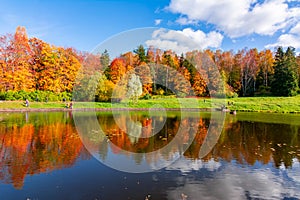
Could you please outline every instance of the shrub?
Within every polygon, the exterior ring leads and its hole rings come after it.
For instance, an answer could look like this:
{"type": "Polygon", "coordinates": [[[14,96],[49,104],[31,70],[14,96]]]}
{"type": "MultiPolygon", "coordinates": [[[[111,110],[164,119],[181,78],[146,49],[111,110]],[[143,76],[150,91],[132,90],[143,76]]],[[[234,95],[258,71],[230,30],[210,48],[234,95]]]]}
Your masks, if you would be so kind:
{"type": "Polygon", "coordinates": [[[5,95],[5,100],[9,100],[10,101],[16,100],[14,96],[14,92],[12,91],[7,91],[5,95]]]}
{"type": "Polygon", "coordinates": [[[144,95],[141,99],[147,100],[151,99],[151,95],[148,93],[144,95]]]}
{"type": "Polygon", "coordinates": [[[2,91],[0,93],[0,100],[5,100],[6,93],[2,91]]]}
{"type": "Polygon", "coordinates": [[[48,91],[37,91],[27,92],[22,90],[20,91],[11,91],[3,92],[5,91],[0,92],[0,100],[7,100],[11,101],[16,100],[24,100],[28,99],[30,101],[37,101],[41,102],[52,101],[62,101],[65,97],[66,101],[68,101],[72,100],[72,94],[67,92],[57,93],[52,92],[48,91]]]}

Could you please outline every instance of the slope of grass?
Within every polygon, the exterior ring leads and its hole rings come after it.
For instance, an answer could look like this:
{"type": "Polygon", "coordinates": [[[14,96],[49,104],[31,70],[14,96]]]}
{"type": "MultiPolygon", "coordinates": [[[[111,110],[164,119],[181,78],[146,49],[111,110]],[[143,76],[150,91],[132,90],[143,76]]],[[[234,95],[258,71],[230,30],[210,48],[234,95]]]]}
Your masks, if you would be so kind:
{"type": "Polygon", "coordinates": [[[300,96],[295,96],[297,97],[248,97],[240,98],[228,99],[228,101],[233,102],[233,104],[228,107],[233,110],[243,111],[254,112],[272,112],[293,113],[300,113],[300,96]]]}

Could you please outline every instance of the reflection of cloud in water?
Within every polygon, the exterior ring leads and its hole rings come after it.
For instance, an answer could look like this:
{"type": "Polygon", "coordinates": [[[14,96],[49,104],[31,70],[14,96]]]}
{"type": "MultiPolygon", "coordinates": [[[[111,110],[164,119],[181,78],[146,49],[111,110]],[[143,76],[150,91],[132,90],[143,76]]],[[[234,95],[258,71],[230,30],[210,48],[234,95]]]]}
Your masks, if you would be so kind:
{"type": "Polygon", "coordinates": [[[182,172],[189,172],[193,170],[206,169],[210,171],[213,171],[218,169],[221,165],[221,163],[219,162],[217,162],[212,159],[207,162],[205,162],[201,160],[194,160],[186,159],[183,157],[180,159],[179,159],[171,165],[166,168],[168,170],[179,170],[182,172]]]}
{"type": "MultiPolygon", "coordinates": [[[[299,159],[294,158],[296,159],[293,159],[292,169],[294,170],[286,170],[287,176],[294,182],[300,186],[300,164],[298,160],[299,159]]],[[[299,192],[300,194],[300,191],[299,192]]]]}
{"type": "Polygon", "coordinates": [[[177,185],[181,185],[180,187],[172,188],[167,191],[168,199],[177,199],[183,194],[188,195],[188,199],[250,199],[248,197],[262,199],[281,199],[284,197],[291,197],[300,198],[299,166],[299,162],[295,161],[293,168],[284,170],[280,169],[275,171],[268,168],[263,169],[242,168],[238,166],[230,165],[221,168],[223,170],[217,170],[213,172],[201,171],[201,167],[212,171],[219,168],[221,165],[214,161],[209,161],[206,163],[198,161],[197,162],[182,159],[173,166],[168,168],[170,170],[177,170],[186,171],[191,168],[200,170],[199,173],[206,174],[201,180],[196,180],[193,175],[187,176],[183,179],[182,177],[177,177],[175,181],[177,181],[177,185]],[[292,185],[288,180],[292,179],[296,183],[292,185]]]}

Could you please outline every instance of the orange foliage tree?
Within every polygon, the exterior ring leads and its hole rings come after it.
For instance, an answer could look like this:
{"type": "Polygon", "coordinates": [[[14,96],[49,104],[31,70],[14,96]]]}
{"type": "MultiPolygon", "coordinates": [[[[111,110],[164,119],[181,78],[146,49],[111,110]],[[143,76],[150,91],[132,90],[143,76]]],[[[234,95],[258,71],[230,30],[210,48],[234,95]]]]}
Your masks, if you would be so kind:
{"type": "Polygon", "coordinates": [[[25,90],[23,91],[43,90],[57,92],[68,92],[72,91],[75,78],[81,65],[79,57],[74,49],[70,48],[66,48],[56,47],[48,44],[43,41],[36,38],[28,38],[25,27],[17,27],[16,31],[14,35],[0,36],[0,64],[1,70],[0,74],[1,78],[1,85],[0,89],[6,91],[10,90],[15,91],[25,90]]]}
{"type": "Polygon", "coordinates": [[[2,37],[1,41],[2,45],[1,44],[2,58],[1,64],[2,70],[2,88],[7,91],[8,90],[18,91],[20,90],[31,91],[34,87],[33,77],[31,72],[30,65],[29,61],[31,56],[31,50],[28,42],[28,38],[25,27],[17,27],[15,34],[11,37],[7,36],[2,37]]]}

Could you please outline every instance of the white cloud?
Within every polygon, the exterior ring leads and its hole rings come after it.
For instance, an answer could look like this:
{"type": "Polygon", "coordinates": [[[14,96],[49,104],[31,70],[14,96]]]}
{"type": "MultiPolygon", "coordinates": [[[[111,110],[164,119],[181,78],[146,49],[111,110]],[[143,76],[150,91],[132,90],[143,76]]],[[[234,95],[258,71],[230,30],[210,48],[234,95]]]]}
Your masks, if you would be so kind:
{"type": "Polygon", "coordinates": [[[280,46],[284,47],[293,46],[295,48],[300,48],[300,37],[299,35],[289,34],[285,34],[281,35],[278,39],[276,43],[266,45],[266,46],[264,47],[269,48],[280,46]]]}
{"type": "Polygon", "coordinates": [[[162,20],[163,19],[156,19],[155,21],[155,25],[157,25],[161,24],[162,20]]]}
{"type": "Polygon", "coordinates": [[[279,37],[275,43],[266,45],[265,47],[267,48],[271,48],[279,46],[285,47],[292,46],[295,48],[300,48],[300,22],[290,30],[289,33],[285,34],[283,34],[280,36],[279,37]]]}
{"type": "Polygon", "coordinates": [[[215,31],[210,32],[206,34],[200,30],[195,31],[190,28],[186,28],[181,31],[169,30],[163,29],[159,29],[153,32],[151,40],[146,41],[146,45],[166,50],[172,49],[174,51],[179,54],[194,50],[204,49],[209,47],[216,48],[220,47],[223,39],[223,36],[219,33],[215,31]]]}
{"type": "Polygon", "coordinates": [[[177,19],[176,22],[182,25],[195,24],[197,24],[197,21],[196,20],[192,20],[185,17],[181,17],[177,19]]]}
{"type": "Polygon", "coordinates": [[[290,31],[290,33],[295,34],[300,34],[300,23],[297,24],[297,25],[293,27],[290,31]]]}
{"type": "Polygon", "coordinates": [[[290,8],[285,0],[266,0],[262,2],[258,2],[255,0],[244,0],[240,1],[234,0],[211,0],[209,1],[205,0],[172,0],[167,8],[170,12],[182,14],[181,16],[177,21],[178,23],[185,24],[188,22],[203,21],[215,25],[218,30],[222,31],[230,37],[233,38],[247,35],[255,33],[261,35],[272,35],[277,31],[291,26],[300,16],[299,8],[290,8]]]}
{"type": "Polygon", "coordinates": [[[213,171],[217,170],[222,166],[220,162],[215,161],[214,159],[210,159],[209,161],[205,162],[201,160],[191,160],[183,158],[177,160],[165,169],[170,170],[179,170],[184,173],[187,173],[192,171],[193,170],[207,169],[209,171],[213,171]]]}

